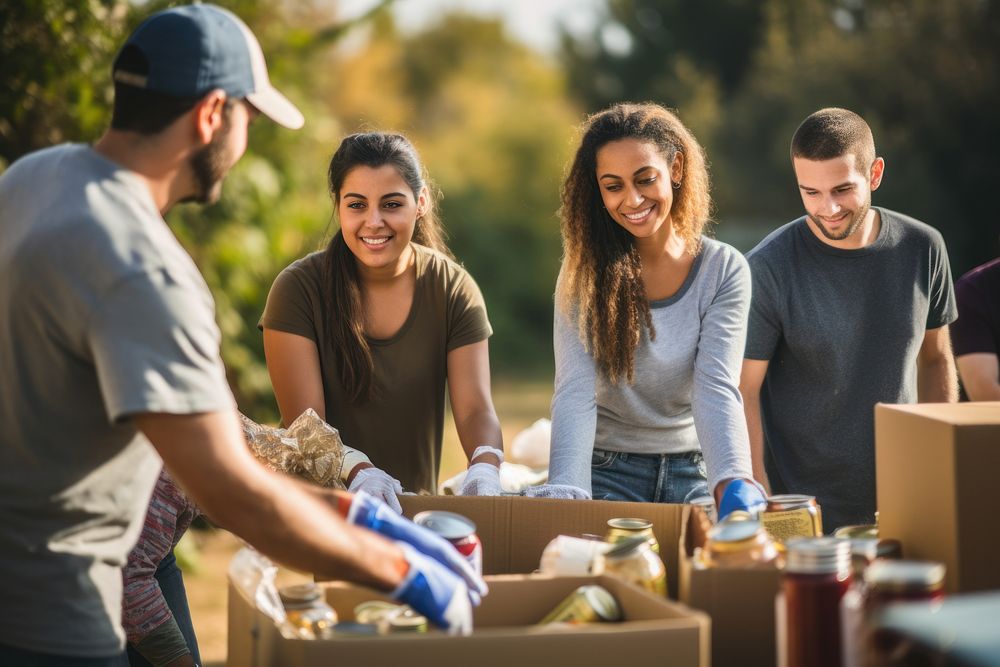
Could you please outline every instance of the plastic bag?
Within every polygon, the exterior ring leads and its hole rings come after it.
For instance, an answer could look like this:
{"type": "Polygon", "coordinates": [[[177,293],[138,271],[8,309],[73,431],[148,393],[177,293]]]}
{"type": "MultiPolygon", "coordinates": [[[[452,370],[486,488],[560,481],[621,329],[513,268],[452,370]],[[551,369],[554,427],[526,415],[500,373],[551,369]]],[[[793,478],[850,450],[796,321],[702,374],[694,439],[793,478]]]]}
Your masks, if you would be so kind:
{"type": "Polygon", "coordinates": [[[322,420],[314,410],[308,408],[286,429],[261,425],[240,414],[243,432],[251,451],[257,459],[273,470],[297,476],[322,486],[341,489],[345,488],[340,478],[344,460],[345,448],[337,430],[322,420]]]}
{"type": "Polygon", "coordinates": [[[546,418],[540,418],[529,427],[518,433],[512,440],[510,454],[510,460],[533,468],[547,468],[549,464],[549,458],[551,431],[551,421],[546,418]]]}

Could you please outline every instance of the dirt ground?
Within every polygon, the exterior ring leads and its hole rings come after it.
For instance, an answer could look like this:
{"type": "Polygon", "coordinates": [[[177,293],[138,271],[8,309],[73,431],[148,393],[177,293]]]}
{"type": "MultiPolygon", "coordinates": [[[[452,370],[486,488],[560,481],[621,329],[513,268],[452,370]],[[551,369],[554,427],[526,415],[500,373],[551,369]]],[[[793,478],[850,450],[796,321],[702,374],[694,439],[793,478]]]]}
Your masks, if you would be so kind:
{"type": "MultiPolygon", "coordinates": [[[[242,545],[237,538],[223,530],[191,530],[185,539],[194,542],[196,555],[196,566],[185,571],[185,583],[204,667],[220,667],[225,664],[227,649],[227,591],[226,574],[231,557],[242,545]]],[[[548,416],[552,389],[549,383],[515,383],[494,386],[494,399],[508,450],[513,436],[539,418],[548,416]]],[[[464,466],[464,458],[450,414],[446,418],[440,480],[444,480],[460,471],[464,466]]],[[[286,571],[282,573],[280,581],[284,584],[307,576],[286,571]]]]}

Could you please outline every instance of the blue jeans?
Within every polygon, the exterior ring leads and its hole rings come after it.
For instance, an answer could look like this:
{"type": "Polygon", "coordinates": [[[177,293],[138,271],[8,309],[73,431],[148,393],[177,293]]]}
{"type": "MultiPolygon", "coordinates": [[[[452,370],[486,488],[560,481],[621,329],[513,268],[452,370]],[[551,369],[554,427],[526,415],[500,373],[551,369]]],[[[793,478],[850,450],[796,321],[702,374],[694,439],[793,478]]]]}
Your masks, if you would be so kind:
{"type": "Polygon", "coordinates": [[[592,456],[592,496],[596,500],[667,503],[688,503],[698,498],[710,496],[703,454],[697,451],[674,454],[649,455],[594,449],[592,456]]]}
{"type": "MultiPolygon", "coordinates": [[[[176,563],[172,549],[165,558],[159,564],[155,573],[155,577],[168,606],[184,637],[196,664],[201,664],[200,654],[188,604],[182,574],[176,563]]],[[[130,645],[127,645],[127,655],[123,654],[120,662],[115,663],[115,667],[153,667],[150,663],[130,645]]]]}

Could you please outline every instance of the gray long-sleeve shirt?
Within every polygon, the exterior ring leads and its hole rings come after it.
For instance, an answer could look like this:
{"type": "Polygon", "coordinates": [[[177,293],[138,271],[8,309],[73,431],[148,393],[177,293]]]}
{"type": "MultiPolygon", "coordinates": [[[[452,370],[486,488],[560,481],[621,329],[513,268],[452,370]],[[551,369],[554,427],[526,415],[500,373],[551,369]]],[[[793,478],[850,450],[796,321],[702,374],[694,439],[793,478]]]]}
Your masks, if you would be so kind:
{"type": "Polygon", "coordinates": [[[574,320],[556,307],[554,337],[556,374],[552,410],[552,433],[549,482],[591,489],[591,455],[594,448],[643,454],[681,453],[701,449],[705,458],[710,490],[726,478],[752,478],[749,443],[739,384],[751,292],[751,279],[747,262],[739,252],[720,241],[704,238],[702,248],[679,292],[667,299],[649,302],[657,339],[651,342],[645,330],[635,354],[635,382],[616,386],[598,373],[594,359],[585,349],[574,320]]]}

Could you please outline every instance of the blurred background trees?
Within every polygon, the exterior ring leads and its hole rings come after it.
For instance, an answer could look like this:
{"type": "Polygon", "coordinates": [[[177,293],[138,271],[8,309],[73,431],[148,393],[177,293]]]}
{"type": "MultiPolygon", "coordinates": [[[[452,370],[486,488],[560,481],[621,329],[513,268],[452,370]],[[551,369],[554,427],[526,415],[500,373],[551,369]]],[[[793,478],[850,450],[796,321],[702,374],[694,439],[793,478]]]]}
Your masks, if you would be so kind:
{"type": "MultiPolygon", "coordinates": [[[[350,0],[219,0],[244,18],[260,37],[275,84],[302,108],[308,124],[297,133],[260,121],[251,130],[250,150],[227,180],[222,202],[211,208],[179,207],[169,216],[172,226],[197,261],[215,294],[230,378],[242,410],[261,422],[277,419],[256,325],[274,275],[296,258],[322,246],[334,230],[325,180],[327,162],[342,135],[360,129],[393,129],[410,135],[444,196],[441,207],[452,249],[482,286],[495,330],[491,345],[494,374],[499,377],[551,377],[551,297],[559,261],[558,188],[575,139],[575,128],[586,114],[617,100],[653,100],[677,109],[705,146],[713,168],[717,236],[746,251],[769,230],[801,214],[787,153],[790,136],[803,117],[821,106],[844,106],[860,112],[871,124],[888,172],[875,201],[938,226],[947,239],[955,276],[998,254],[998,228],[989,193],[999,179],[1000,5],[996,0],[708,0],[608,0],[590,30],[565,31],[555,54],[536,52],[510,35],[499,17],[446,12],[415,31],[397,24],[391,0],[365,3],[371,10],[345,21],[340,11],[350,0]]],[[[110,66],[116,47],[137,21],[168,3],[115,0],[25,0],[0,4],[0,169],[28,151],[60,141],[94,141],[107,122],[111,96],[110,66]]]]}

